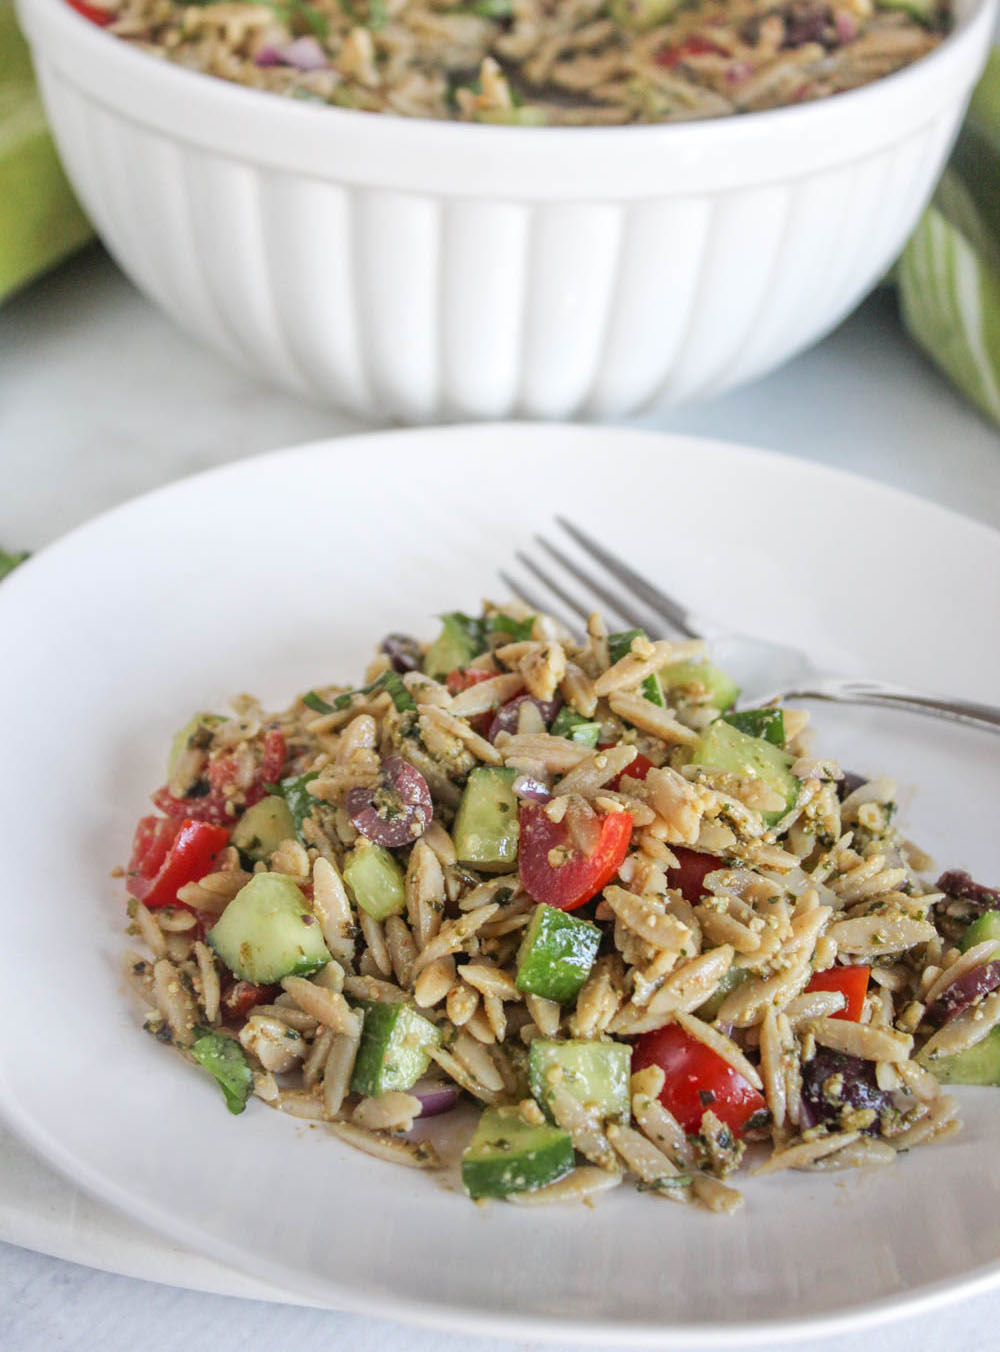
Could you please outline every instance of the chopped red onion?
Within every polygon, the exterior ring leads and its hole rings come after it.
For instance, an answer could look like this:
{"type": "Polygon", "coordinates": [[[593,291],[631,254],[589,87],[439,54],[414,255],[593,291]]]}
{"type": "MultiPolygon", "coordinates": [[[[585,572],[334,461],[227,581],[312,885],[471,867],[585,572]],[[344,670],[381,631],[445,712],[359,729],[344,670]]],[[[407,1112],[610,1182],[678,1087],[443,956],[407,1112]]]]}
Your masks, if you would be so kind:
{"type": "Polygon", "coordinates": [[[545,803],[551,800],[551,792],[548,786],[540,780],[528,774],[518,774],[512,782],[512,791],[517,797],[536,802],[545,803]]]}
{"type": "Polygon", "coordinates": [[[316,37],[309,35],[297,39],[283,46],[267,45],[260,48],[253,59],[258,67],[271,67],[281,65],[290,66],[302,72],[308,72],[328,68],[329,61],[316,37]]]}
{"type": "Polygon", "coordinates": [[[422,1107],[418,1117],[424,1118],[443,1114],[449,1112],[457,1105],[461,1092],[457,1085],[432,1079],[420,1080],[409,1092],[421,1101],[422,1107]]]}

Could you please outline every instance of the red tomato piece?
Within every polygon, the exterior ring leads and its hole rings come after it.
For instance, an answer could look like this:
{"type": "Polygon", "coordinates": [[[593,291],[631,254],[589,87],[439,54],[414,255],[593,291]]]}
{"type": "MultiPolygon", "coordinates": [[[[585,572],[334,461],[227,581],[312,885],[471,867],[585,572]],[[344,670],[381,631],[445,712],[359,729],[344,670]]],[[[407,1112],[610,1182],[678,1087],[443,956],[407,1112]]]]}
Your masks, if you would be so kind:
{"type": "Polygon", "coordinates": [[[628,849],[633,827],[632,819],[629,813],[612,813],[600,819],[600,834],[592,852],[586,856],[572,846],[565,822],[554,822],[547,816],[544,804],[524,803],[519,809],[519,874],[522,885],[535,900],[565,911],[575,910],[598,893],[615,877],[628,849]],[[563,857],[562,862],[552,863],[550,857],[555,850],[563,857]]]}
{"type": "Polygon", "coordinates": [[[104,27],[110,24],[116,16],[113,12],[88,3],[87,0],[68,0],[68,4],[82,16],[97,26],[104,27]]]}
{"type": "Polygon", "coordinates": [[[831,1017],[852,1021],[860,1020],[863,1010],[871,969],[866,965],[854,965],[852,966],[835,966],[824,971],[815,973],[806,989],[808,991],[836,991],[844,994],[847,1003],[845,1007],[831,1017]]]}
{"type": "Polygon", "coordinates": [[[673,1115],[686,1133],[699,1132],[703,1113],[709,1109],[737,1134],[742,1133],[751,1117],[767,1108],[763,1095],[719,1055],[689,1035],[679,1025],[673,1024],[641,1036],[636,1040],[632,1061],[632,1073],[653,1065],[660,1067],[666,1076],[659,1100],[673,1115]]]}
{"type": "Polygon", "coordinates": [[[722,867],[722,861],[717,857],[677,846],[671,846],[672,850],[678,860],[678,868],[666,871],[669,886],[680,890],[684,898],[692,904],[697,904],[703,892],[704,879],[707,874],[722,867]]]}
{"type": "Polygon", "coordinates": [[[129,893],[150,908],[177,905],[177,890],[189,882],[197,881],[210,871],[214,859],[228,845],[229,833],[223,826],[187,819],[179,821],[152,817],[140,819],[135,834],[126,887],[129,893]]]}
{"type": "Polygon", "coordinates": [[[499,674],[498,672],[474,668],[462,668],[451,671],[446,678],[446,686],[451,694],[455,695],[481,682],[492,678],[499,674]]]}
{"type": "MultiPolygon", "coordinates": [[[[237,766],[234,756],[221,756],[209,761],[208,770],[209,792],[203,796],[178,798],[171,794],[167,786],[160,787],[151,797],[154,805],[167,815],[218,824],[231,823],[237,814],[232,811],[225,790],[235,777],[237,766]]],[[[285,737],[279,729],[269,729],[264,736],[261,759],[252,782],[243,795],[243,808],[250,807],[265,796],[268,784],[279,782],[286,757],[285,737]]]]}
{"type": "Polygon", "coordinates": [[[654,767],[652,762],[642,753],[637,753],[635,759],[609,783],[608,787],[613,791],[618,791],[623,777],[629,777],[641,781],[645,779],[650,770],[654,767]]]}
{"type": "Polygon", "coordinates": [[[656,64],[667,69],[671,69],[689,57],[708,54],[727,55],[726,50],[707,39],[694,35],[677,46],[663,48],[658,51],[654,58],[656,64]]]}
{"type": "Polygon", "coordinates": [[[242,1019],[257,1005],[271,1003],[281,992],[280,985],[260,985],[243,980],[237,980],[225,990],[221,998],[222,1009],[226,1016],[233,1019],[242,1019]]]}

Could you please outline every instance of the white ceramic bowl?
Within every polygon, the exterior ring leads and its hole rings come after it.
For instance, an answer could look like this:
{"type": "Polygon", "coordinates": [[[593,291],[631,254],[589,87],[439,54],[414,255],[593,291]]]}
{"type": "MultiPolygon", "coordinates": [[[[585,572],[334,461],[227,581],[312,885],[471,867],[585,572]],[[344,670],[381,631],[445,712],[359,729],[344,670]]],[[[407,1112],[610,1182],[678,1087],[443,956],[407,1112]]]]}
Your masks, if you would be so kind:
{"type": "Polygon", "coordinates": [[[686,125],[613,128],[551,129],[458,125],[337,110],[252,91],[155,60],[84,21],[61,0],[17,0],[53,129],[67,170],[107,246],[134,281],[182,325],[221,351],[293,390],[365,415],[419,421],[460,417],[605,417],[706,396],[764,373],[825,333],[854,306],[893,260],[932,190],[990,43],[996,0],[958,0],[956,30],[931,57],[858,91],[795,108],[686,125]]]}

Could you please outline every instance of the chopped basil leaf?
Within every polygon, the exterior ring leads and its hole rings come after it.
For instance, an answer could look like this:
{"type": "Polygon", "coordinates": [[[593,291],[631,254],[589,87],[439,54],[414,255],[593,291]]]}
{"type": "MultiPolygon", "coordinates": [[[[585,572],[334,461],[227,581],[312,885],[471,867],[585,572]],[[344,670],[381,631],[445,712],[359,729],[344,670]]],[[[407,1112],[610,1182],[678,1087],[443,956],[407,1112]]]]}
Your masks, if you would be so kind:
{"type": "Polygon", "coordinates": [[[301,776],[284,779],[275,788],[275,792],[284,798],[292,816],[297,836],[301,839],[302,825],[318,802],[308,791],[308,785],[317,778],[318,772],[314,771],[301,776]]]}
{"type": "Polygon", "coordinates": [[[626,631],[622,631],[608,635],[609,654],[612,665],[620,661],[629,653],[633,640],[638,637],[646,637],[645,631],[639,627],[626,631]]]}
{"type": "Polygon", "coordinates": [[[301,698],[304,705],[314,711],[321,714],[327,714],[335,712],[338,707],[344,707],[337,704],[331,705],[324,700],[313,691],[309,691],[301,698]]]}
{"type": "Polygon", "coordinates": [[[234,1114],[243,1113],[253,1088],[253,1073],[241,1046],[235,1039],[209,1029],[197,1028],[196,1039],[189,1049],[194,1059],[214,1077],[223,1093],[229,1111],[234,1114]]]}
{"type": "Polygon", "coordinates": [[[601,729],[600,723],[590,721],[567,706],[562,706],[550,730],[552,735],[567,738],[579,744],[593,749],[597,746],[601,729]]]}
{"type": "Polygon", "coordinates": [[[524,620],[520,621],[504,613],[493,613],[486,619],[486,631],[491,634],[497,633],[509,635],[515,641],[526,641],[531,639],[535,617],[531,615],[524,620]]]}
{"type": "Polygon", "coordinates": [[[348,708],[356,695],[368,695],[380,690],[387,690],[397,711],[402,712],[416,709],[416,704],[397,672],[389,670],[385,672],[369,685],[343,694],[336,697],[331,711],[338,711],[348,708]]]}

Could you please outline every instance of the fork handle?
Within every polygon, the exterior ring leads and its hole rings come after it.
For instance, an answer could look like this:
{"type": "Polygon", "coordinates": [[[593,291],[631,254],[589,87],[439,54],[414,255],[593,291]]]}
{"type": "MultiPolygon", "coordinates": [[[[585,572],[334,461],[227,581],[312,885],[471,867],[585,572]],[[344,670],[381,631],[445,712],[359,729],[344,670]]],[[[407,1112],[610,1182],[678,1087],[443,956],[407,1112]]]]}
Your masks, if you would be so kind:
{"type": "Polygon", "coordinates": [[[872,680],[841,678],[824,678],[814,684],[812,688],[784,692],[784,698],[811,698],[836,702],[861,704],[890,708],[922,714],[974,726],[1000,734],[1000,707],[970,701],[925,695],[903,687],[872,680]]]}

